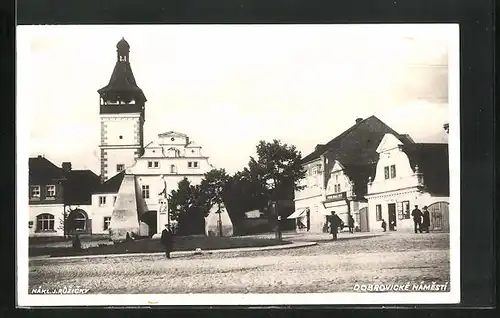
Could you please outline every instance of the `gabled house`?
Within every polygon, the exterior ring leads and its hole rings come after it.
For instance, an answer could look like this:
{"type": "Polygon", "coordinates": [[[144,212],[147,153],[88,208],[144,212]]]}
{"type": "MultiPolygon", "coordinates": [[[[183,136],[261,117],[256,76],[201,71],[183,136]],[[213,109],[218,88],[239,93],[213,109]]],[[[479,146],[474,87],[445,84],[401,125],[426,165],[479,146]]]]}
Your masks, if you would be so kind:
{"type": "Polygon", "coordinates": [[[29,236],[62,236],[66,234],[91,234],[92,232],[91,194],[100,183],[100,178],[90,170],[72,170],[71,162],[63,162],[60,168],[42,156],[29,158],[29,236]],[[64,224],[64,219],[72,221],[64,224]]]}
{"type": "Polygon", "coordinates": [[[297,219],[297,228],[307,231],[322,232],[328,231],[328,219],[333,211],[342,219],[347,227],[349,214],[353,216],[357,230],[367,231],[369,227],[367,217],[367,201],[365,197],[367,190],[367,184],[369,177],[374,175],[376,163],[378,158],[377,146],[387,132],[397,136],[407,145],[415,143],[408,135],[399,134],[376,117],[372,116],[365,119],[358,118],[354,125],[327,143],[317,145],[315,151],[303,158],[303,166],[306,171],[306,177],[301,181],[305,188],[295,192],[295,203],[296,211],[288,217],[297,219]]]}
{"type": "Polygon", "coordinates": [[[449,167],[448,144],[424,143],[405,144],[401,139],[392,134],[386,134],[376,150],[379,156],[374,177],[369,180],[367,197],[369,208],[369,224],[372,231],[382,231],[380,224],[384,219],[388,226],[388,230],[413,230],[411,212],[417,205],[420,210],[427,206],[430,213],[431,223],[430,230],[449,230],[448,212],[449,198],[449,167]]]}

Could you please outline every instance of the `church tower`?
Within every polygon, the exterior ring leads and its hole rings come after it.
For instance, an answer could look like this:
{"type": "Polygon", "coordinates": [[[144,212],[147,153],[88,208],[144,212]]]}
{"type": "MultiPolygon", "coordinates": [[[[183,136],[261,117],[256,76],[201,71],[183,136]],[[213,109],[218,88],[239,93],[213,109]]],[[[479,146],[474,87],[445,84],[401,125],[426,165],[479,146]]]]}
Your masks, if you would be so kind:
{"type": "Polygon", "coordinates": [[[142,90],[137,85],[131,67],[129,57],[130,47],[127,41],[123,37],[117,44],[117,60],[108,85],[98,90],[100,97],[100,120],[101,126],[100,155],[100,168],[101,180],[104,182],[134,163],[137,158],[143,154],[144,140],[145,103],[147,100],[142,90]]]}

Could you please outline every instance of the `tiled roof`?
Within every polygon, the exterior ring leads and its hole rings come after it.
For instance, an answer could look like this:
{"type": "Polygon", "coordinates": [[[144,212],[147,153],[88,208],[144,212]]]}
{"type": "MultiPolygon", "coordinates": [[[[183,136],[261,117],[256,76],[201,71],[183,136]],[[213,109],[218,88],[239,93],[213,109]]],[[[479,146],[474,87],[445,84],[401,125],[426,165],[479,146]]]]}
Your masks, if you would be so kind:
{"type": "Polygon", "coordinates": [[[415,144],[407,145],[403,146],[403,150],[408,156],[413,169],[418,165],[420,171],[423,175],[425,188],[434,196],[449,196],[449,161],[448,144],[438,143],[417,143],[415,144]]]}
{"type": "Polygon", "coordinates": [[[408,135],[399,134],[375,116],[372,116],[360,121],[324,145],[319,144],[313,152],[303,158],[302,162],[306,163],[318,158],[323,154],[327,152],[332,153],[336,156],[342,157],[341,163],[346,163],[354,161],[358,161],[358,163],[366,163],[363,157],[358,155],[370,153],[371,158],[377,154],[375,150],[385,134],[389,133],[393,134],[397,137],[404,143],[414,143],[408,135]]]}
{"type": "Polygon", "coordinates": [[[100,185],[100,177],[93,172],[89,170],[72,170],[65,173],[67,181],[64,184],[65,203],[67,204],[74,205],[91,204],[91,196],[93,192],[97,190],[100,185]]]}
{"type": "Polygon", "coordinates": [[[375,176],[376,166],[376,162],[371,164],[360,165],[352,164],[344,164],[345,172],[350,179],[354,182],[354,189],[355,195],[359,198],[364,197],[367,192],[367,185],[369,178],[375,176]]]}
{"type": "Polygon", "coordinates": [[[53,180],[63,180],[65,177],[63,172],[61,168],[56,166],[50,161],[42,156],[35,157],[29,158],[29,184],[46,183],[53,180]]]}
{"type": "Polygon", "coordinates": [[[386,133],[392,133],[401,140],[403,144],[414,144],[413,140],[407,135],[399,134],[375,116],[372,116],[360,121],[338,136],[330,141],[325,145],[308,156],[304,158],[303,162],[311,161],[323,154],[328,159],[325,168],[325,188],[328,183],[330,176],[328,173],[333,166],[336,159],[345,167],[351,167],[347,173],[350,179],[355,181],[356,193],[359,196],[366,194],[366,183],[369,176],[373,177],[375,166],[378,160],[377,148],[386,133]]]}
{"type": "Polygon", "coordinates": [[[98,90],[98,92],[101,96],[106,97],[110,93],[121,93],[125,92],[130,93],[136,97],[138,97],[145,102],[146,98],[142,90],[138,87],[129,62],[125,62],[117,61],[109,82],[106,86],[98,90]]]}
{"type": "Polygon", "coordinates": [[[94,193],[117,193],[120,187],[122,182],[125,175],[125,171],[121,171],[121,172],[117,174],[100,185],[94,193]]]}
{"type": "Polygon", "coordinates": [[[40,156],[39,157],[29,158],[29,183],[34,184],[39,183],[46,184],[55,180],[59,180],[63,181],[64,200],[65,204],[76,205],[87,204],[91,204],[91,195],[100,185],[100,177],[90,170],[72,170],[65,172],[62,168],[57,166],[47,159],[40,156]]]}

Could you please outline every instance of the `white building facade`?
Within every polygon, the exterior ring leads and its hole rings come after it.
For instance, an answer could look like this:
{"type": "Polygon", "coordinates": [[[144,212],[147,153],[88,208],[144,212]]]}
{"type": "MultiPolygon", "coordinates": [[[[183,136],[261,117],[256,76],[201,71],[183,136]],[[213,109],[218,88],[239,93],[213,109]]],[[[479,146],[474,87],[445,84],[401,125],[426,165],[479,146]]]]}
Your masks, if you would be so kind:
{"type": "Polygon", "coordinates": [[[379,158],[374,179],[369,181],[367,194],[370,230],[374,232],[384,231],[381,226],[382,220],[386,221],[388,231],[411,231],[415,228],[411,214],[416,205],[421,210],[427,205],[431,214],[431,228],[444,230],[448,229],[449,180],[447,144],[416,144],[412,147],[405,147],[401,141],[392,134],[386,134],[378,147],[379,158]]]}
{"type": "Polygon", "coordinates": [[[323,230],[327,214],[327,212],[322,202],[326,200],[324,184],[324,157],[320,156],[319,158],[303,164],[303,168],[306,170],[306,177],[300,181],[299,185],[304,186],[302,190],[295,191],[294,199],[295,207],[295,212],[288,218],[295,218],[298,232],[299,231],[322,232],[323,230]]]}

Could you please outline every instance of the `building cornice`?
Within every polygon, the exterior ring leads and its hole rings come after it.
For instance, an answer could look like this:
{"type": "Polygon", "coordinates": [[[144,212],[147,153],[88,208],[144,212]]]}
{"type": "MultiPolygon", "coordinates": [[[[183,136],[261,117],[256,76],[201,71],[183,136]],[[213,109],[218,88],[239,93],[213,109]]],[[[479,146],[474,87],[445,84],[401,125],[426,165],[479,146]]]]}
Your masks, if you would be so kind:
{"type": "Polygon", "coordinates": [[[319,194],[313,195],[305,197],[295,198],[294,201],[296,201],[308,199],[318,197],[320,197],[324,195],[321,193],[319,194]]]}
{"type": "Polygon", "coordinates": [[[101,119],[108,118],[114,118],[118,119],[127,118],[140,118],[141,114],[140,112],[135,112],[133,113],[114,113],[100,114],[101,119]]]}
{"type": "Polygon", "coordinates": [[[124,145],[99,145],[99,148],[104,149],[136,149],[141,147],[141,145],[139,144],[132,145],[128,144],[124,145]]]}
{"type": "Polygon", "coordinates": [[[365,198],[369,199],[372,198],[388,196],[392,196],[397,194],[401,194],[400,192],[410,193],[417,192],[425,192],[422,188],[415,186],[411,186],[413,187],[409,187],[401,188],[393,190],[380,192],[367,194],[366,193],[365,198]]]}
{"type": "Polygon", "coordinates": [[[138,158],[138,160],[142,160],[142,159],[146,160],[163,159],[167,159],[171,160],[178,159],[204,159],[208,160],[210,158],[208,157],[188,157],[184,156],[176,157],[143,157],[145,156],[138,158]]]}

